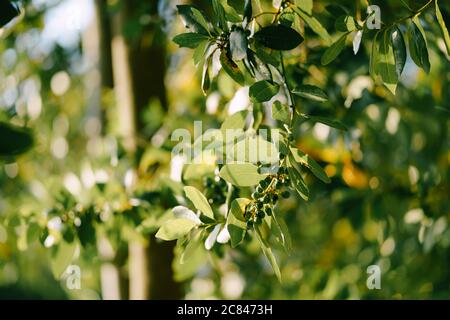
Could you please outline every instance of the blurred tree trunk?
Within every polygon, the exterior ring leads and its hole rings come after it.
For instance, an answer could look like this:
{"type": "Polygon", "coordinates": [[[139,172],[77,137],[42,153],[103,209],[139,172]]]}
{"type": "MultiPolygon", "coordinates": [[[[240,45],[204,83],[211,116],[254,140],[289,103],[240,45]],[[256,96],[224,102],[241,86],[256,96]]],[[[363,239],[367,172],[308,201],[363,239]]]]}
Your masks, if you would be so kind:
{"type": "MultiPolygon", "coordinates": [[[[85,82],[88,108],[87,117],[93,119],[99,123],[101,130],[90,138],[97,139],[106,133],[106,115],[102,97],[105,90],[112,90],[114,85],[112,68],[111,43],[111,28],[110,19],[107,10],[107,0],[95,0],[95,15],[91,24],[83,35],[82,43],[83,47],[83,53],[89,64],[89,72],[86,73],[85,82]]],[[[116,300],[128,297],[127,288],[127,278],[123,276],[123,266],[125,261],[119,261],[118,257],[124,255],[114,250],[106,237],[99,237],[97,247],[102,263],[100,267],[100,278],[102,298],[106,300],[116,300]]]]}
{"type": "MultiPolygon", "coordinates": [[[[137,0],[122,1],[122,10],[114,16],[112,45],[115,88],[120,122],[120,130],[125,147],[129,154],[135,157],[138,146],[138,137],[142,137],[144,125],[142,118],[142,111],[149,106],[150,99],[157,98],[165,110],[167,110],[167,102],[164,82],[165,74],[165,46],[156,42],[158,25],[151,24],[142,27],[137,36],[125,37],[124,30],[129,30],[130,26],[136,27],[136,21],[140,21],[140,15],[144,13],[153,18],[157,17],[157,1],[153,0],[150,4],[141,2],[137,0]],[[127,26],[127,22],[133,23],[127,26]]],[[[129,243],[129,299],[154,299],[181,298],[181,293],[180,285],[174,281],[172,268],[173,254],[173,244],[159,243],[151,235],[147,246],[141,243],[129,243]]]]}

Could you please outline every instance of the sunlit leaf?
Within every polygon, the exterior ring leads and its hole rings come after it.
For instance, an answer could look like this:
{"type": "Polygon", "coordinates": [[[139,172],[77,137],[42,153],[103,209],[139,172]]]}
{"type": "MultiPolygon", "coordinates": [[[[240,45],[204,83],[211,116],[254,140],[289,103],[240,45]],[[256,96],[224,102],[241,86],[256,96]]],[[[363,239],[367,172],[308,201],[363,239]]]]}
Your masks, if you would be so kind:
{"type": "Polygon", "coordinates": [[[290,147],[290,149],[293,159],[294,160],[298,163],[302,165],[307,167],[316,177],[326,183],[332,182],[320,165],[313,159],[308,155],[299,150],[300,149],[290,147]]]}
{"type": "Polygon", "coordinates": [[[326,93],[321,89],[315,86],[309,85],[301,85],[297,87],[292,91],[294,94],[307,99],[319,102],[324,102],[328,100],[328,97],[326,93]]]}
{"type": "Polygon", "coordinates": [[[197,224],[193,221],[189,219],[180,219],[171,219],[167,221],[161,226],[156,235],[156,237],[162,240],[169,241],[178,239],[188,234],[197,224]]]}
{"type": "Polygon", "coordinates": [[[441,10],[439,6],[439,1],[437,0],[435,0],[436,16],[438,20],[442,35],[447,49],[447,52],[450,56],[450,37],[449,32],[442,14],[441,10]]]}
{"type": "Polygon", "coordinates": [[[198,190],[194,187],[190,186],[185,186],[184,189],[187,198],[192,202],[196,209],[200,210],[204,215],[213,220],[214,220],[214,215],[211,207],[208,202],[208,201],[204,195],[198,190]]]}
{"type": "Polygon", "coordinates": [[[232,163],[230,164],[224,165],[220,171],[220,177],[226,181],[236,186],[242,187],[253,186],[259,183],[265,176],[258,173],[258,169],[255,165],[248,163],[232,163]]]}

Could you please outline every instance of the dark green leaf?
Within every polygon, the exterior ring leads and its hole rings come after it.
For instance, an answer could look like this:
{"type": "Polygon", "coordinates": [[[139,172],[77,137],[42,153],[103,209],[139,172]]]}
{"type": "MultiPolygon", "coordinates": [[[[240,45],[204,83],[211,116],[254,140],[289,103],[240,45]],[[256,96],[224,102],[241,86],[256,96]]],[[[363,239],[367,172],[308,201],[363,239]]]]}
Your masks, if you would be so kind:
{"type": "Polygon", "coordinates": [[[344,48],[346,42],[347,34],[345,34],[342,36],[326,50],[321,59],[321,62],[324,66],[329,64],[337,58],[344,48]]]}
{"type": "Polygon", "coordinates": [[[0,0],[0,28],[7,24],[8,23],[17,16],[18,16],[20,12],[17,6],[17,5],[10,1],[6,0],[2,0],[1,2],[0,0]]]}
{"type": "Polygon", "coordinates": [[[436,0],[435,3],[436,11],[436,15],[440,28],[442,34],[447,50],[448,55],[450,55],[450,37],[449,32],[447,28],[446,24],[439,6],[438,0],[436,0]]]}
{"type": "Polygon", "coordinates": [[[303,37],[297,32],[293,29],[289,27],[280,24],[278,25],[272,25],[261,29],[255,33],[254,38],[265,47],[277,50],[290,50],[295,48],[303,42],[303,37]]]}
{"type": "Polygon", "coordinates": [[[244,5],[244,20],[245,18],[248,24],[252,18],[252,0],[245,0],[244,5]]]}
{"type": "Polygon", "coordinates": [[[0,123],[0,156],[15,156],[23,153],[29,150],[33,145],[33,138],[30,131],[27,129],[22,128],[4,123],[0,123]]]}
{"type": "Polygon", "coordinates": [[[338,4],[330,4],[326,6],[326,10],[332,15],[336,18],[344,15],[344,16],[348,15],[348,12],[346,8],[338,4]]]}
{"type": "Polygon", "coordinates": [[[309,85],[302,85],[293,90],[294,94],[307,99],[320,102],[324,102],[328,100],[328,97],[326,93],[321,89],[315,86],[309,85]]]}
{"type": "Polygon", "coordinates": [[[260,102],[264,102],[268,101],[278,93],[280,88],[278,84],[266,80],[262,80],[255,83],[251,86],[249,90],[249,94],[251,99],[254,103],[260,102]]]}
{"type": "Polygon", "coordinates": [[[399,77],[400,77],[405,65],[407,57],[407,53],[405,41],[402,33],[398,26],[395,26],[392,31],[391,36],[392,43],[394,56],[395,58],[395,66],[398,78],[399,77]]]}
{"type": "Polygon", "coordinates": [[[318,122],[337,129],[345,131],[347,130],[347,127],[339,121],[338,120],[330,119],[325,117],[317,116],[303,115],[303,117],[309,120],[314,122],[318,122]]]}
{"type": "Polygon", "coordinates": [[[203,41],[207,41],[208,39],[207,35],[196,33],[184,33],[178,35],[173,38],[173,41],[181,47],[193,48],[197,48],[203,41]]]}
{"type": "Polygon", "coordinates": [[[217,20],[218,25],[222,30],[227,31],[229,30],[228,25],[226,19],[226,14],[224,9],[222,5],[219,0],[212,0],[213,9],[215,14],[215,17],[217,20]]]}
{"type": "Polygon", "coordinates": [[[426,72],[429,73],[430,69],[430,65],[427,45],[425,37],[425,34],[421,25],[418,17],[412,18],[412,23],[409,29],[409,48],[411,57],[417,66],[421,68],[426,72]]]}

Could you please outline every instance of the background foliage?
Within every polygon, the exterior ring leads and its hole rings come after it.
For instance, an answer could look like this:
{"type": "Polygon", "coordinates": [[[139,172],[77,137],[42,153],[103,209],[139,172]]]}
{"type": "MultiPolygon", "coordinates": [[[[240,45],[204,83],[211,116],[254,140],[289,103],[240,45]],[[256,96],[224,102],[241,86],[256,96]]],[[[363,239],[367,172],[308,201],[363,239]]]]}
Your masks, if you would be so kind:
{"type": "MultiPolygon", "coordinates": [[[[252,12],[248,10],[249,1],[204,1],[195,3],[199,13],[170,1],[20,1],[22,15],[2,29],[0,47],[0,187],[0,297],[5,298],[164,298],[169,297],[287,299],[450,298],[450,213],[449,66],[448,31],[450,7],[447,1],[425,1],[334,1],[292,1],[279,10],[277,1],[251,1],[252,12]],[[180,127],[193,132],[194,121],[201,120],[204,128],[221,128],[232,115],[247,109],[256,126],[283,127],[282,122],[291,123],[286,140],[317,162],[317,170],[300,171],[309,191],[307,203],[299,193],[279,202],[273,212],[288,225],[292,248],[286,252],[272,229],[268,240],[282,278],[279,282],[251,228],[240,247],[216,243],[209,252],[202,244],[213,228],[200,235],[191,232],[189,240],[166,244],[153,236],[173,215],[171,208],[180,205],[206,212],[185,191],[184,186],[195,186],[209,199],[218,223],[222,204],[235,198],[250,198],[254,187],[236,187],[233,195],[214,163],[183,167],[182,178],[179,163],[171,158],[171,132],[180,127]],[[217,73],[217,61],[201,59],[201,44],[225,31],[219,58],[223,70],[217,73]],[[368,4],[381,6],[382,31],[367,29],[364,24],[368,4]],[[368,290],[366,268],[376,263],[382,270],[382,290],[368,290]],[[81,289],[69,290],[64,272],[69,264],[81,267],[81,289]],[[252,74],[251,67],[243,64],[247,44],[257,53],[259,75],[252,74]],[[394,31],[402,33],[405,43],[387,41],[394,31]],[[263,29],[279,23],[293,31],[263,29]],[[180,15],[189,21],[188,37],[180,15]],[[355,37],[361,36],[360,49],[355,49],[355,37]],[[293,96],[282,91],[286,82],[293,96]],[[300,114],[288,113],[291,104],[300,114]],[[139,282],[150,284],[143,288],[135,287],[139,282]],[[248,37],[250,27],[256,30],[248,37]]],[[[8,22],[2,6],[2,24],[8,22]]]]}

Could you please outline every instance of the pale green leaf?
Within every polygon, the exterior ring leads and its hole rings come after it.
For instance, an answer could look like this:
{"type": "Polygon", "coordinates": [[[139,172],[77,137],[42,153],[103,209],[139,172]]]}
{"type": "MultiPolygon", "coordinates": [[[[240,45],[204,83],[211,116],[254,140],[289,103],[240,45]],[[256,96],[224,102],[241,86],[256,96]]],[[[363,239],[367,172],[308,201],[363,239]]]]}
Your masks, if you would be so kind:
{"type": "Polygon", "coordinates": [[[161,226],[156,235],[157,238],[167,241],[175,240],[180,238],[188,234],[197,224],[193,220],[180,218],[178,219],[171,219],[167,221],[161,226]]]}
{"type": "Polygon", "coordinates": [[[201,192],[194,187],[190,186],[185,186],[184,189],[187,198],[192,202],[196,209],[201,211],[203,214],[209,218],[214,220],[214,216],[213,211],[206,198],[201,192]]]}
{"type": "Polygon", "coordinates": [[[259,183],[265,176],[258,173],[257,169],[258,169],[255,165],[248,163],[233,163],[223,166],[219,175],[226,181],[236,186],[243,187],[253,186],[259,183]]]}

